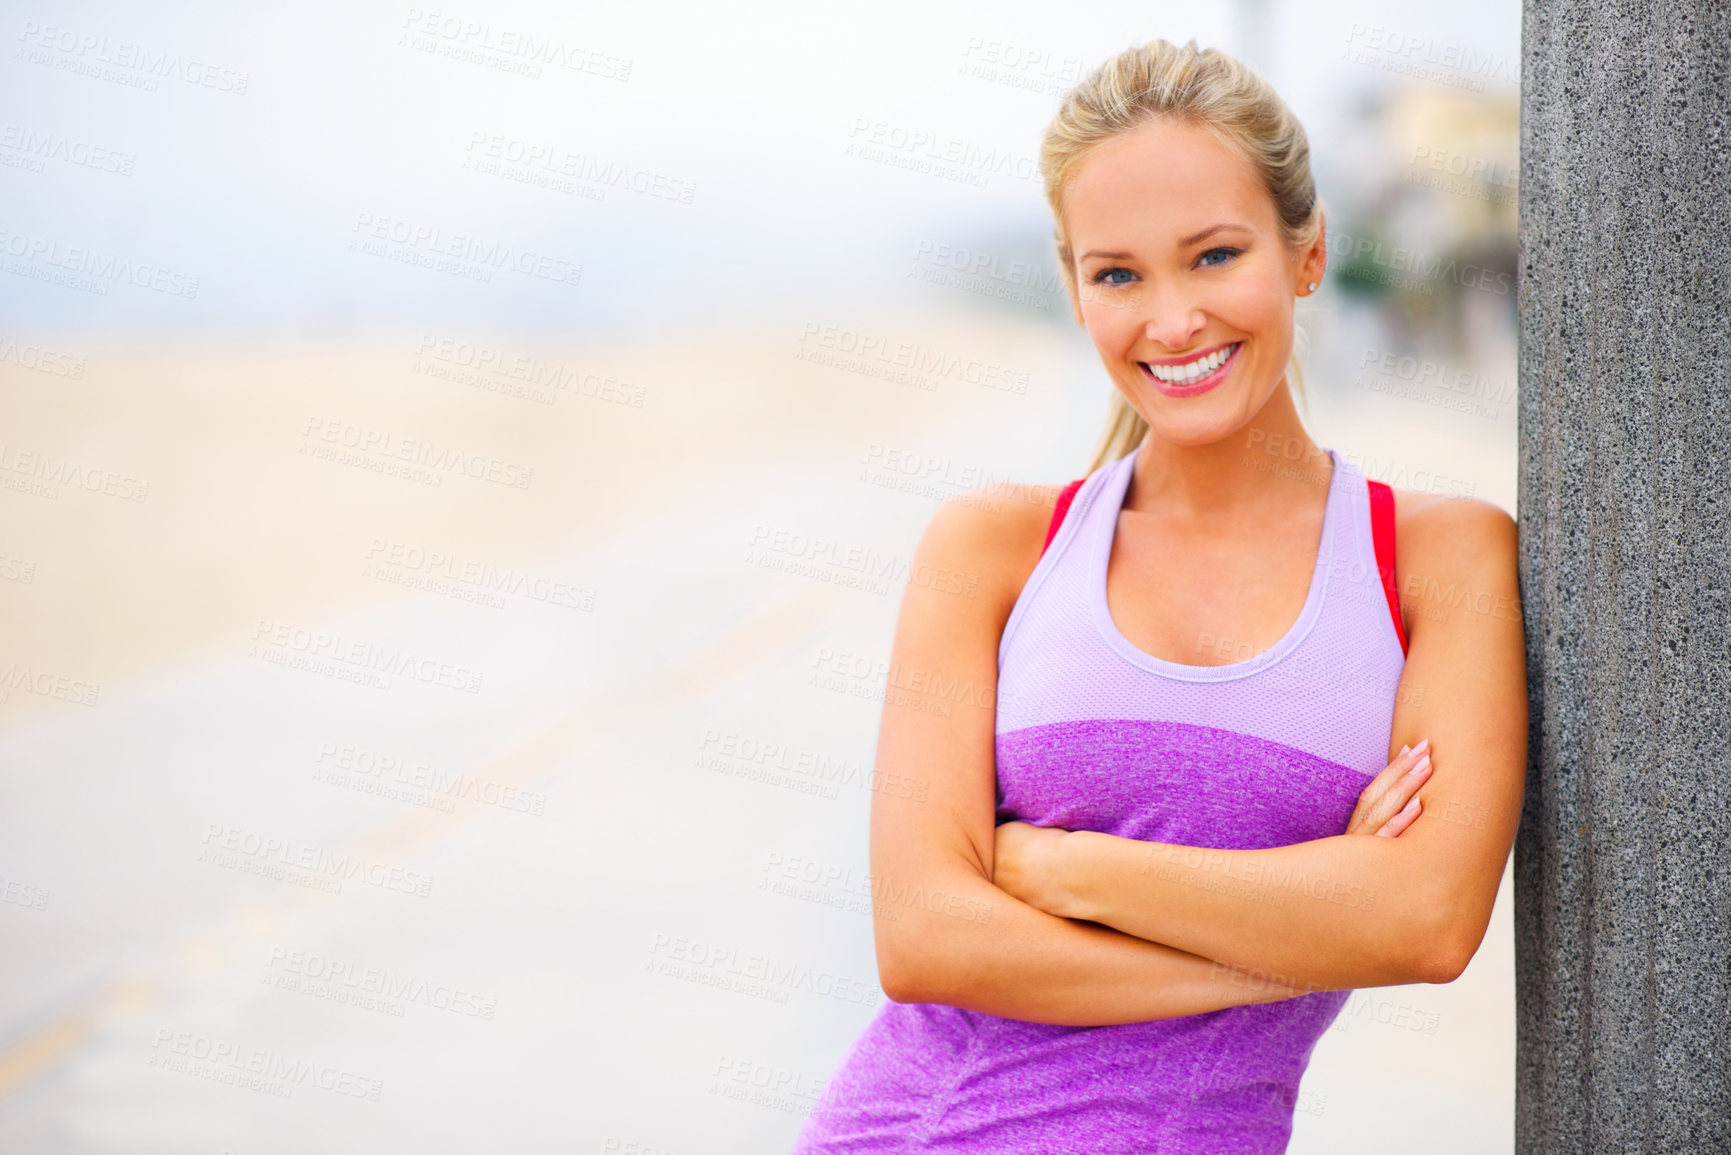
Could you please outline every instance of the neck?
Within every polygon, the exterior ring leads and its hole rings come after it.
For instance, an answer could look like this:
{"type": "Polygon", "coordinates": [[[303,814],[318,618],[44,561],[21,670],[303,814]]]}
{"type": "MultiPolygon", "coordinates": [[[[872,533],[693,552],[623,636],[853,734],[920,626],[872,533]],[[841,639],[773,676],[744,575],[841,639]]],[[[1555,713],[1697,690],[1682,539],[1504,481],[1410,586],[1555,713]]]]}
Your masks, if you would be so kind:
{"type": "Polygon", "coordinates": [[[1329,455],[1308,436],[1294,405],[1289,388],[1284,379],[1254,418],[1238,430],[1216,442],[1188,446],[1163,439],[1151,428],[1143,440],[1123,508],[1138,511],[1160,510],[1186,518],[1226,518],[1249,508],[1276,505],[1306,506],[1325,496],[1334,471],[1329,455]]]}

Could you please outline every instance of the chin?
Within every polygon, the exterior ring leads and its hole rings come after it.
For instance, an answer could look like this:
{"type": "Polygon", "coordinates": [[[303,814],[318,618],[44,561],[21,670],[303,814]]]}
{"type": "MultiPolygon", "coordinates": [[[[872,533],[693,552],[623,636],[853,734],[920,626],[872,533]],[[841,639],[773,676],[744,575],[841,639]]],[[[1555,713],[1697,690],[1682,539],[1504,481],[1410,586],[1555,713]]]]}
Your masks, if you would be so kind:
{"type": "Polygon", "coordinates": [[[1235,422],[1209,422],[1168,424],[1152,427],[1155,436],[1170,444],[1186,447],[1199,447],[1217,444],[1232,436],[1241,427],[1235,422]]]}
{"type": "Polygon", "coordinates": [[[1242,397],[1224,396],[1177,400],[1158,395],[1145,398],[1139,409],[1146,419],[1151,412],[1154,419],[1147,421],[1155,436],[1171,444],[1185,446],[1202,446],[1216,443],[1230,437],[1241,429],[1248,417],[1242,397]]]}

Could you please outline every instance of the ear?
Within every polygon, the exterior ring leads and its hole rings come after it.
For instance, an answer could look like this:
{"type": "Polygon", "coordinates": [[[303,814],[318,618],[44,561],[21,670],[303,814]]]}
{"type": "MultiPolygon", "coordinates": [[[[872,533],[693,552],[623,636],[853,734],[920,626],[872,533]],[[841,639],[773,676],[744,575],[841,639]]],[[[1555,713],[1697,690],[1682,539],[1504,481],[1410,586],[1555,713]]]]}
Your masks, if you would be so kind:
{"type": "Polygon", "coordinates": [[[1309,285],[1313,283],[1320,286],[1323,281],[1327,265],[1326,226],[1326,216],[1319,213],[1320,222],[1317,235],[1313,243],[1305,252],[1299,263],[1299,283],[1295,288],[1296,295],[1305,296],[1309,295],[1309,285]]]}

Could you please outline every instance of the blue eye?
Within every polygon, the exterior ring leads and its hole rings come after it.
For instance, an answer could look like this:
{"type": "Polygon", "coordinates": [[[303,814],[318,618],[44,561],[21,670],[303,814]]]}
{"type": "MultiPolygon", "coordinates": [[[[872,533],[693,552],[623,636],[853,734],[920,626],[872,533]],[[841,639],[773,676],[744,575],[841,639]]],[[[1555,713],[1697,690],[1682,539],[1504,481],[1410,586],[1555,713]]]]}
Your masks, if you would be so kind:
{"type": "Polygon", "coordinates": [[[1243,250],[1228,246],[1223,246],[1211,249],[1201,255],[1197,262],[1205,267],[1215,267],[1228,261],[1240,254],[1243,250]],[[1222,257],[1218,262],[1210,259],[1217,256],[1222,257]]]}
{"type": "Polygon", "coordinates": [[[1108,267],[1098,272],[1091,278],[1092,282],[1098,284],[1102,283],[1117,286],[1121,286],[1129,283],[1128,281],[1118,280],[1107,280],[1106,278],[1115,273],[1123,273],[1134,278],[1134,273],[1121,267],[1108,267]]]}

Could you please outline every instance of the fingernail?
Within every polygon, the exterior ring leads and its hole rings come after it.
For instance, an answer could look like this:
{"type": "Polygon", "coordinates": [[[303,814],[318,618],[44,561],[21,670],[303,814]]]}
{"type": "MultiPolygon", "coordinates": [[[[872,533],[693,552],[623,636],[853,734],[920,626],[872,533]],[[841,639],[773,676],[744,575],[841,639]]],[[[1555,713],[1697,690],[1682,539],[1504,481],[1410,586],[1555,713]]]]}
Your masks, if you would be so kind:
{"type": "Polygon", "coordinates": [[[1421,757],[1408,772],[1412,775],[1419,775],[1428,773],[1431,767],[1431,761],[1428,754],[1421,757]]]}
{"type": "Polygon", "coordinates": [[[1415,795],[1409,802],[1400,813],[1404,814],[1415,811],[1420,805],[1420,799],[1415,795]]]}
{"type": "Polygon", "coordinates": [[[1413,753],[1422,753],[1428,749],[1428,738],[1420,740],[1413,748],[1413,753]]]}
{"type": "Polygon", "coordinates": [[[1397,756],[1404,756],[1410,751],[1411,747],[1408,745],[1403,745],[1397,756]]]}

